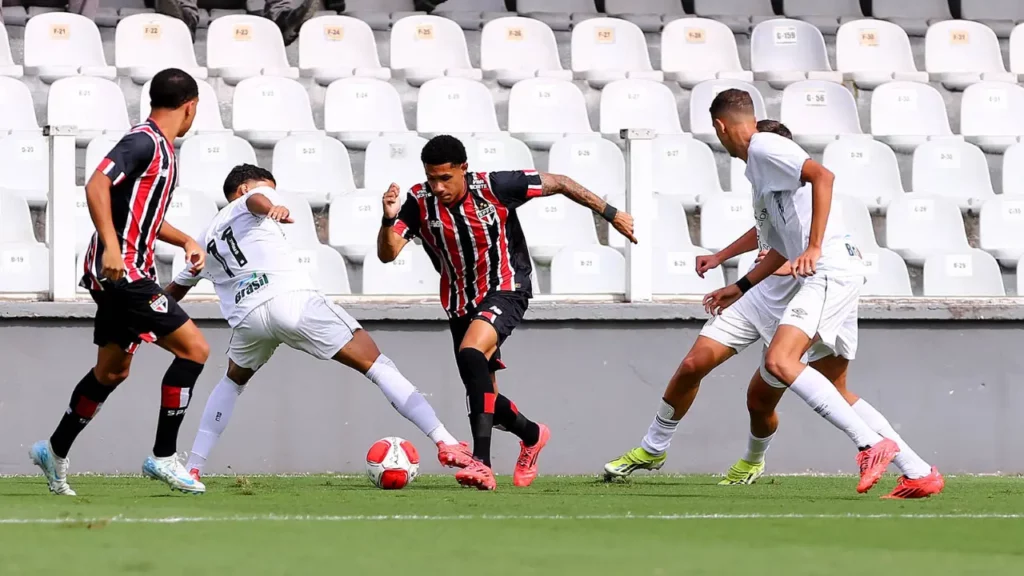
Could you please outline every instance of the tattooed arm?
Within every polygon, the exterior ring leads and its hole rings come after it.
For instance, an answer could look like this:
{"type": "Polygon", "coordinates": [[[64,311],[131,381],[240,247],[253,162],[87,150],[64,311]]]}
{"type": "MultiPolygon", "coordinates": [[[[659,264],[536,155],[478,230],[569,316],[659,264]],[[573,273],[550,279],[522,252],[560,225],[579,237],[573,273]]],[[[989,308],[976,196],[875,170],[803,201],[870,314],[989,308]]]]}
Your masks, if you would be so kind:
{"type": "Polygon", "coordinates": [[[633,235],[633,217],[626,212],[618,210],[574,180],[566,176],[541,172],[542,196],[550,196],[556,194],[560,194],[602,216],[621,234],[634,243],[638,242],[633,235]]]}

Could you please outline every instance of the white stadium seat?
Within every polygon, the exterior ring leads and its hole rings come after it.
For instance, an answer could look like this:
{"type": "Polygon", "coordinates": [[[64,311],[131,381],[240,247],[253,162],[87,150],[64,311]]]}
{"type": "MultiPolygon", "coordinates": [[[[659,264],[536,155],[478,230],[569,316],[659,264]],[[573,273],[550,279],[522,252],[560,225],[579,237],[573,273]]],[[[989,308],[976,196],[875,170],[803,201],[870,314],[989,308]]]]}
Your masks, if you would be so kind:
{"type": "Polygon", "coordinates": [[[35,237],[31,215],[27,201],[21,195],[0,193],[0,243],[20,243],[35,242],[35,237]]]}
{"type": "Polygon", "coordinates": [[[767,113],[763,97],[754,85],[742,81],[732,80],[709,80],[696,85],[691,94],[689,106],[689,131],[697,138],[717,149],[722,149],[714,128],[710,114],[710,106],[715,97],[721,92],[728,89],[740,89],[750,93],[754,104],[756,118],[759,120],[767,118],[767,113]]]}
{"type": "Polygon", "coordinates": [[[1008,196],[1024,196],[1024,144],[1015,144],[1006,150],[1003,156],[1002,163],[1002,194],[1008,196]]]}
{"type": "Polygon", "coordinates": [[[516,7],[519,14],[539,20],[555,30],[560,31],[570,30],[573,23],[577,25],[585,20],[599,16],[592,0],[517,0],[516,7]]]}
{"type": "Polygon", "coordinates": [[[315,287],[321,292],[329,296],[338,295],[349,295],[351,292],[346,263],[342,256],[328,245],[320,244],[307,248],[295,250],[295,256],[301,268],[309,274],[315,287]]]}
{"type": "Polygon", "coordinates": [[[447,0],[431,13],[457,22],[464,30],[479,30],[483,24],[505,17],[515,16],[514,12],[508,12],[504,0],[447,0]]]}
{"type": "Polygon", "coordinates": [[[554,144],[550,150],[548,172],[569,176],[598,195],[604,197],[623,192],[625,188],[625,163],[622,151],[613,143],[607,140],[590,136],[569,136],[554,144]]]}
{"type": "Polygon", "coordinates": [[[530,18],[506,17],[493,20],[484,26],[481,37],[481,67],[488,76],[494,76],[499,84],[506,87],[513,87],[517,82],[536,77],[552,78],[567,81],[572,80],[572,72],[562,68],[555,36],[551,29],[542,22],[530,18]]]}
{"type": "Polygon", "coordinates": [[[755,79],[767,81],[773,88],[782,89],[795,82],[807,79],[842,82],[842,74],[833,71],[829,62],[823,36],[819,30],[812,25],[802,21],[789,19],[774,19],[757,24],[751,35],[751,67],[755,79]]]}
{"type": "Polygon", "coordinates": [[[302,25],[299,36],[299,67],[301,75],[313,77],[317,83],[327,86],[336,80],[353,76],[374,78],[382,80],[390,80],[391,70],[381,66],[372,29],[364,21],[345,16],[320,16],[307,21],[302,25]]]}
{"type": "MultiPolygon", "coordinates": [[[[171,265],[171,269],[172,279],[177,277],[182,271],[189,267],[185,259],[185,255],[183,250],[178,249],[173,251],[171,265]]],[[[189,294],[186,298],[193,296],[206,296],[215,295],[216,291],[213,283],[209,280],[204,278],[200,280],[198,284],[190,289],[189,294]]]]}
{"type": "Polygon", "coordinates": [[[391,23],[411,14],[417,14],[413,0],[347,0],[344,5],[346,9],[346,15],[365,21],[374,30],[386,31],[390,29],[391,23]]]}
{"type": "Polygon", "coordinates": [[[1005,197],[1001,195],[992,198],[985,202],[981,210],[979,220],[979,247],[993,255],[1005,266],[1015,268],[1024,253],[1024,198],[1005,197]]]}
{"type": "Polygon", "coordinates": [[[731,192],[718,195],[711,195],[701,204],[700,239],[700,245],[709,250],[716,252],[726,247],[753,227],[755,222],[751,194],[742,192],[731,192]]]}
{"type": "Polygon", "coordinates": [[[898,152],[909,153],[932,136],[952,136],[943,96],[932,86],[920,83],[896,81],[884,84],[875,89],[871,97],[871,133],[875,138],[884,142],[898,152]]]}
{"type": "Polygon", "coordinates": [[[938,21],[951,19],[948,0],[872,0],[872,12],[874,17],[891,21],[905,30],[912,36],[924,36],[930,24],[938,21]]]}
{"type": "Polygon", "coordinates": [[[860,17],[862,13],[861,5],[859,0],[786,0],[783,5],[786,16],[797,18],[812,24],[826,35],[833,35],[837,33],[840,21],[844,22],[852,18],[860,17]]]}
{"type": "MultiPolygon", "coordinates": [[[[207,228],[217,214],[217,206],[213,199],[200,191],[192,191],[179,188],[174,191],[166,212],[165,221],[194,238],[198,238],[207,228]]],[[[179,248],[161,241],[157,241],[155,249],[156,255],[163,260],[170,261],[177,252],[184,252],[179,248]]]]}
{"type": "Polygon", "coordinates": [[[995,259],[984,250],[970,249],[957,252],[937,254],[929,257],[924,263],[923,280],[923,295],[927,297],[1001,297],[1006,295],[999,266],[995,259]]]}
{"type": "MultiPolygon", "coordinates": [[[[80,254],[85,251],[95,231],[95,228],[90,215],[88,208],[84,186],[75,187],[74,196],[74,227],[75,249],[76,253],[80,254]]],[[[77,270],[82,271],[81,266],[77,270]]]]}
{"type": "Polygon", "coordinates": [[[890,205],[886,219],[886,246],[896,252],[910,264],[921,266],[928,256],[945,252],[956,252],[969,249],[964,223],[959,209],[955,201],[947,198],[913,193],[894,198],[890,205]]]}
{"type": "Polygon", "coordinates": [[[647,33],[660,33],[665,23],[675,19],[687,16],[681,3],[675,0],[605,0],[605,13],[611,16],[629,21],[635,24],[647,33]]]}
{"type": "Polygon", "coordinates": [[[712,17],[716,20],[724,23],[729,26],[732,31],[738,34],[749,34],[753,17],[754,23],[774,17],[773,8],[769,0],[694,0],[694,13],[703,17],[712,17]]]}
{"type": "Polygon", "coordinates": [[[562,195],[552,196],[534,199],[521,206],[516,211],[523,228],[531,256],[540,264],[547,266],[558,251],[567,246],[598,245],[598,240],[592,213],[587,209],[576,204],[562,195]]]}
{"type": "Polygon", "coordinates": [[[417,118],[417,131],[422,134],[461,133],[494,133],[500,131],[495,110],[494,100],[489,89],[482,83],[462,78],[435,78],[423,84],[419,91],[416,110],[417,118]]]}
{"type": "Polygon", "coordinates": [[[663,83],[649,80],[625,79],[606,84],[601,94],[600,109],[600,130],[603,135],[618,138],[620,129],[632,128],[641,129],[645,128],[654,130],[659,134],[681,134],[682,131],[674,93],[663,83]]]}
{"type": "Polygon", "coordinates": [[[471,66],[465,36],[462,30],[455,22],[436,16],[419,15],[406,17],[394,23],[390,39],[391,67],[396,73],[400,71],[408,83],[417,87],[432,79],[448,76],[477,80],[482,79],[482,71],[471,66]]]}
{"type": "Polygon", "coordinates": [[[298,248],[310,248],[320,245],[314,219],[310,205],[302,196],[278,189],[283,203],[289,210],[293,223],[284,225],[283,229],[288,239],[298,248]]]}
{"type": "MultiPolygon", "coordinates": [[[[199,90],[199,102],[195,119],[186,137],[192,136],[198,133],[211,132],[223,132],[227,130],[224,126],[221,115],[218,97],[212,86],[206,81],[202,79],[196,79],[199,90]]],[[[145,121],[151,112],[150,99],[150,93],[151,81],[147,81],[140,93],[139,107],[140,111],[139,122],[145,121]]]]}
{"type": "Polygon", "coordinates": [[[531,148],[545,150],[567,134],[588,134],[593,132],[587,112],[587,104],[581,91],[576,85],[569,81],[543,78],[522,80],[512,87],[508,103],[508,130],[517,138],[526,142],[531,148]]]}
{"type": "Polygon", "coordinates": [[[397,183],[404,193],[416,184],[425,182],[426,178],[420,154],[427,141],[416,134],[396,134],[381,136],[370,143],[366,150],[364,172],[364,188],[381,196],[385,193],[391,183],[397,183]]]}
{"type": "Polygon", "coordinates": [[[401,98],[395,88],[389,83],[378,79],[368,78],[346,78],[332,83],[327,89],[324,99],[324,124],[326,132],[342,141],[348,148],[363,149],[375,138],[386,133],[408,133],[402,106],[401,98]]]}
{"type": "Polygon", "coordinates": [[[6,136],[0,136],[0,196],[12,191],[24,198],[30,205],[41,206],[46,203],[49,184],[49,142],[46,138],[35,132],[16,132],[6,136]]]}
{"type": "Polygon", "coordinates": [[[840,136],[862,133],[856,102],[853,96],[845,86],[831,82],[812,80],[807,80],[790,84],[783,92],[780,119],[793,133],[795,142],[812,151],[820,151],[840,136]]]}
{"type": "Polygon", "coordinates": [[[15,64],[11,53],[10,44],[6,28],[5,26],[0,26],[0,77],[6,77],[19,78],[23,76],[24,70],[22,66],[15,64]]]}
{"type": "Polygon", "coordinates": [[[674,250],[662,248],[654,248],[652,256],[652,267],[653,271],[652,286],[652,292],[656,295],[704,295],[725,286],[724,272],[721,267],[705,272],[704,278],[700,278],[696,273],[695,261],[697,256],[710,255],[710,251],[700,248],[692,247],[684,250],[674,250]]]}
{"type": "Polygon", "coordinates": [[[1020,23],[1014,28],[1010,37],[1009,46],[1009,59],[1010,71],[1018,76],[1019,79],[1024,76],[1024,23],[1020,23]]]}
{"type": "Polygon", "coordinates": [[[221,78],[230,85],[239,84],[242,80],[262,75],[296,79],[300,76],[297,68],[289,66],[280,29],[273,21],[261,17],[241,14],[220,17],[211,21],[207,37],[207,65],[210,75],[221,78]]]}
{"type": "Polygon", "coordinates": [[[693,211],[703,198],[723,192],[712,150],[705,144],[687,134],[658,136],[654,142],[653,190],[658,193],[675,197],[687,211],[693,211]]]}
{"type": "Polygon", "coordinates": [[[961,14],[965,20],[978,21],[992,29],[998,37],[1005,38],[1010,36],[1014,28],[1014,23],[1024,21],[1024,4],[1015,0],[960,0],[961,14]]]}
{"type": "Polygon", "coordinates": [[[574,75],[587,80],[591,87],[600,89],[612,81],[627,78],[661,81],[665,78],[663,72],[653,70],[644,33],[636,25],[628,21],[611,18],[593,18],[577,24],[573,29],[571,41],[571,61],[574,75]]]}
{"type": "Polygon", "coordinates": [[[920,82],[928,82],[928,72],[918,71],[913,56],[909,39],[905,31],[894,23],[872,19],[864,19],[845,23],[839,28],[836,38],[836,52],[837,70],[842,73],[845,80],[852,80],[859,88],[871,90],[884,83],[894,80],[920,82]]]}
{"type": "Polygon", "coordinates": [[[534,160],[529,148],[522,142],[506,135],[497,134],[491,136],[469,137],[461,139],[467,151],[469,170],[473,172],[485,172],[534,169],[534,160]]]}
{"type": "Polygon", "coordinates": [[[752,185],[745,175],[746,163],[742,160],[738,158],[730,158],[730,186],[729,191],[734,192],[740,192],[748,194],[752,194],[752,185]]]}
{"type": "Polygon", "coordinates": [[[84,181],[87,182],[104,158],[114,147],[124,135],[124,132],[113,132],[100,135],[90,140],[86,148],[84,170],[84,181]]]}
{"type": "MultiPolygon", "coordinates": [[[[369,190],[333,196],[330,202],[328,229],[329,244],[340,252],[345,258],[356,263],[362,263],[365,257],[376,258],[376,239],[383,213],[381,198],[384,192],[375,190],[369,190]]],[[[400,196],[400,201],[404,202],[406,198],[404,190],[400,196]]]]}
{"type": "Polygon", "coordinates": [[[49,273],[49,250],[45,245],[33,242],[27,243],[0,243],[0,293],[31,293],[48,292],[50,280],[49,273]]]}
{"type": "Polygon", "coordinates": [[[131,77],[136,84],[146,84],[159,71],[172,67],[182,69],[196,78],[203,79],[207,77],[207,70],[198,66],[193,46],[192,36],[184,22],[178,19],[158,14],[135,14],[124,18],[117,24],[115,35],[115,65],[120,73],[131,77]]]}
{"type": "Polygon", "coordinates": [[[1018,85],[1001,82],[982,82],[971,85],[964,90],[961,102],[961,126],[960,133],[970,142],[976,144],[989,153],[1000,154],[1017,142],[1020,136],[1024,135],[1024,88],[1018,85]]]}
{"type": "Polygon", "coordinates": [[[275,177],[278,189],[299,195],[308,201],[312,207],[318,209],[324,207],[333,196],[347,193],[356,190],[352,172],[348,150],[338,140],[314,133],[289,136],[279,141],[273,149],[272,171],[275,177]]]}
{"type": "Polygon", "coordinates": [[[29,20],[24,29],[24,69],[27,74],[39,76],[46,84],[61,78],[80,75],[114,79],[116,75],[116,68],[107,65],[98,28],[92,20],[78,14],[56,12],[37,15],[29,20]]]}
{"type": "Polygon", "coordinates": [[[823,164],[835,174],[834,193],[859,198],[870,210],[884,212],[893,198],[904,194],[902,182],[897,159],[894,152],[886,145],[870,138],[841,138],[827,146],[824,152],[823,164]]]}
{"type": "Polygon", "coordinates": [[[913,192],[947,197],[957,202],[961,209],[978,211],[984,202],[994,196],[994,192],[985,155],[977,146],[960,140],[949,139],[928,142],[918,147],[913,154],[912,183],[913,192]]]}
{"type": "Polygon", "coordinates": [[[884,248],[868,249],[860,248],[864,266],[865,282],[861,289],[861,296],[909,297],[913,295],[911,283],[906,263],[897,253],[884,248]]]}
{"type": "Polygon", "coordinates": [[[439,277],[429,257],[422,246],[409,242],[394,261],[386,264],[380,262],[375,251],[364,259],[362,294],[367,295],[437,296],[439,292],[439,277]]]}
{"type": "Polygon", "coordinates": [[[0,76],[0,136],[10,131],[32,131],[39,132],[39,125],[37,121],[31,92],[26,84],[14,78],[0,76]]]}
{"type": "Polygon", "coordinates": [[[203,192],[219,206],[224,206],[227,202],[223,192],[224,180],[231,169],[240,164],[256,164],[256,153],[250,144],[241,138],[230,134],[200,134],[185,140],[178,154],[179,175],[178,188],[203,192]]]}
{"type": "Polygon", "coordinates": [[[866,205],[857,197],[835,194],[832,202],[838,206],[843,218],[847,234],[856,246],[862,250],[878,250],[879,246],[874,233],[874,229],[871,217],[866,205]]]}
{"type": "Polygon", "coordinates": [[[941,82],[948,90],[962,90],[970,85],[981,81],[1016,82],[1016,75],[1006,72],[998,39],[992,30],[980,23],[963,20],[950,20],[936,23],[929,27],[926,37],[925,48],[925,67],[933,81],[941,82]]]}
{"type": "Polygon", "coordinates": [[[54,82],[49,89],[47,108],[48,124],[57,126],[62,125],[78,127],[77,142],[78,146],[85,146],[94,137],[106,131],[125,132],[131,127],[123,94],[120,88],[114,82],[101,78],[81,76],[63,78],[54,82]]]}
{"type": "Polygon", "coordinates": [[[726,25],[714,20],[699,18],[684,18],[673,21],[665,26],[661,39],[662,68],[668,80],[677,82],[684,88],[689,89],[706,80],[722,79],[739,80],[747,82],[753,82],[753,73],[742,69],[734,35],[726,25]]]}
{"type": "MultiPolygon", "coordinates": [[[[655,193],[653,196],[654,208],[652,219],[653,237],[649,240],[655,249],[660,248],[673,251],[684,250],[690,250],[694,248],[690,234],[686,216],[678,196],[655,193]]],[[[608,225],[608,245],[623,252],[628,240],[608,225]]],[[[624,210],[626,205],[625,193],[611,196],[606,200],[611,204],[624,210]]]]}
{"type": "Polygon", "coordinates": [[[236,86],[233,97],[232,114],[232,127],[237,134],[249,141],[256,147],[271,147],[292,132],[309,132],[316,131],[312,115],[308,92],[299,82],[285,78],[269,76],[258,76],[243,80],[236,86]]]}
{"type": "Polygon", "coordinates": [[[592,246],[572,246],[564,248],[555,255],[551,262],[551,272],[550,277],[551,295],[586,295],[621,294],[625,292],[625,257],[616,250],[606,246],[594,245],[592,246]]]}

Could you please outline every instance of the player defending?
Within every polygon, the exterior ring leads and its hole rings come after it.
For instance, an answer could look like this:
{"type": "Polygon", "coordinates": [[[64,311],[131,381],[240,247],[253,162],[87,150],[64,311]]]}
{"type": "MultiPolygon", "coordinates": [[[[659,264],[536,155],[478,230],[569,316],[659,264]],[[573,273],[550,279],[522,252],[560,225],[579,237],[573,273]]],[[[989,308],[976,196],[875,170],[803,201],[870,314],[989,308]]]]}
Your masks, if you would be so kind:
{"type": "Polygon", "coordinates": [[[178,301],[204,277],[214,282],[222,312],[232,329],[228,353],[228,370],[208,398],[188,463],[189,472],[197,481],[213,448],[227,426],[237,400],[247,383],[282,343],[323,360],[332,359],[358,371],[379,387],[391,404],[437,445],[439,462],[445,466],[464,467],[473,462],[467,443],[459,443],[443,426],[425,397],[401,374],[393,362],[380,352],[372,338],[349,314],[315,289],[312,279],[303,271],[281,224],[293,222],[276,189],[276,183],[270,171],[251,165],[236,166],[225,179],[224,192],[229,204],[218,213],[200,240],[214,260],[199,276],[184,269],[167,288],[168,294],[178,301]]]}
{"type": "Polygon", "coordinates": [[[166,69],[153,77],[150,92],[152,112],[147,121],[131,129],[104,158],[85,186],[89,211],[96,229],[86,253],[82,286],[88,289],[97,306],[93,342],[99,347],[96,364],[75,387],[67,410],[50,439],[35,443],[29,452],[33,462],[42,469],[53,494],[76,495],[66,482],[69,450],[78,435],[96,415],[107,397],[127,378],[134,352],[142,340],[155,343],[175,356],[162,381],[161,403],[153,452],[143,463],[143,474],[186,493],[204,493],[204,484],[192,479],[175,456],[177,435],[195,384],[208,356],[208,346],[201,332],[182,309],[155,283],[154,244],[158,239],[183,248],[193,271],[203,269],[205,256],[198,243],[163,220],[178,178],[173,138],[184,136],[195,118],[199,90],[194,79],[179,69],[166,69]]]}
{"type": "Polygon", "coordinates": [[[455,474],[461,484],[491,491],[496,487],[490,460],[491,430],[496,426],[520,437],[521,451],[514,471],[514,486],[529,486],[537,475],[537,458],[550,436],[550,430],[527,419],[508,398],[497,392],[495,372],[504,367],[500,359],[500,346],[522,320],[532,296],[530,277],[532,263],[515,209],[531,199],[559,193],[603,216],[619,232],[634,242],[632,216],[613,207],[571,179],[564,176],[526,171],[469,173],[465,146],[453,136],[442,135],[429,140],[421,155],[428,182],[413,186],[403,204],[399,203],[399,187],[393,183],[383,198],[384,216],[378,238],[378,256],[382,262],[392,262],[412,237],[422,238],[423,245],[440,274],[440,300],[448,315],[458,369],[466,389],[473,440],[474,463],[455,474]]]}

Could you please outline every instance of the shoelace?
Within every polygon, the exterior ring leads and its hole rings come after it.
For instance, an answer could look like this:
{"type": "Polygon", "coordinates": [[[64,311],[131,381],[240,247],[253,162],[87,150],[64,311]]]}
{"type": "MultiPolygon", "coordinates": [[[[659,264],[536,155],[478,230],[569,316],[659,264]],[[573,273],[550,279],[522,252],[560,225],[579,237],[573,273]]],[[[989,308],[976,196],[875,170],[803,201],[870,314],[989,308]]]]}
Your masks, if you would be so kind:
{"type": "Polygon", "coordinates": [[[517,465],[521,467],[529,467],[532,459],[532,448],[524,446],[519,457],[517,461],[517,465]]]}

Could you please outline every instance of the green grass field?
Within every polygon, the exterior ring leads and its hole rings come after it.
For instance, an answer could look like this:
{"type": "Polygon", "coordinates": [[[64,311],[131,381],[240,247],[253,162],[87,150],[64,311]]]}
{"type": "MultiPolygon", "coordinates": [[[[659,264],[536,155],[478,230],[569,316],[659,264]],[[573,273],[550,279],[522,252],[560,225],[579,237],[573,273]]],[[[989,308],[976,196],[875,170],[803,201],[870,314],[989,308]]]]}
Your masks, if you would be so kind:
{"type": "Polygon", "coordinates": [[[312,573],[349,574],[691,574],[865,575],[870,574],[1021,574],[1024,567],[1024,478],[949,477],[945,494],[926,501],[879,501],[895,482],[888,476],[869,495],[856,495],[853,477],[768,477],[751,487],[718,487],[711,476],[648,476],[609,485],[589,477],[542,477],[529,489],[514,489],[504,476],[494,494],[460,489],[449,476],[422,477],[404,491],[377,491],[362,477],[311,476],[307,477],[210,477],[206,496],[185,496],[138,477],[72,477],[78,498],[50,497],[39,477],[0,478],[0,575],[47,574],[303,575],[312,573]]]}

